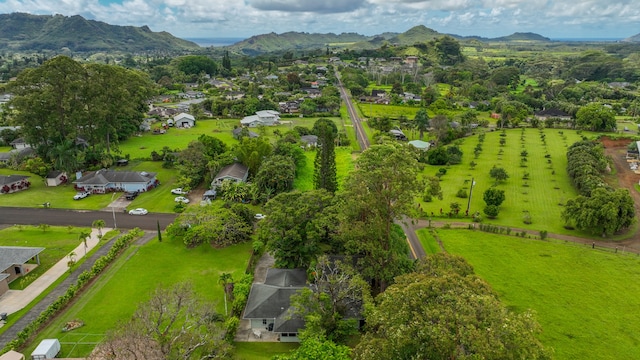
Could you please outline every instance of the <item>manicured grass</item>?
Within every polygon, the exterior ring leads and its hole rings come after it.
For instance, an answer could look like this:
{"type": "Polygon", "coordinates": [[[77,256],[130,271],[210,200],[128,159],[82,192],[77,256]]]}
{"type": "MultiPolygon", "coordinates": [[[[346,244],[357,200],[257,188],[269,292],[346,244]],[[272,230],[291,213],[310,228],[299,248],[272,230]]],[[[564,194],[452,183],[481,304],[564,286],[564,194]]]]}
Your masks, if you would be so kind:
{"type": "Polygon", "coordinates": [[[179,172],[175,169],[166,169],[162,167],[162,162],[142,161],[132,161],[125,169],[131,171],[137,171],[158,172],[157,178],[160,182],[159,186],[147,192],[142,193],[135,198],[127,208],[132,209],[141,207],[146,209],[151,212],[157,212],[172,213],[175,205],[175,200],[176,195],[171,194],[171,189],[175,188],[175,182],[179,172]]]}
{"type": "Polygon", "coordinates": [[[460,219],[464,218],[468,198],[457,198],[456,193],[463,188],[468,194],[471,188],[471,178],[475,181],[472,194],[469,214],[479,211],[486,222],[507,226],[584,236],[589,234],[564,229],[561,218],[562,204],[578,195],[566,174],[566,148],[581,138],[575,130],[544,129],[546,145],[542,142],[539,129],[527,128],[523,132],[519,129],[506,130],[506,144],[503,148],[499,144],[501,131],[487,132],[482,152],[476,160],[473,150],[478,142],[478,135],[462,139],[460,147],[464,154],[460,165],[448,166],[425,166],[423,176],[434,176],[440,168],[447,168],[447,173],[441,179],[441,187],[443,191],[443,200],[436,199],[427,203],[420,201],[422,208],[430,215],[440,216],[440,208],[446,216],[453,201],[459,203],[462,209],[460,219]],[[485,206],[483,199],[483,192],[496,184],[488,174],[493,165],[506,169],[509,179],[503,183],[497,184],[497,188],[505,191],[506,199],[500,208],[500,213],[496,219],[487,219],[482,212],[485,206]],[[528,153],[526,167],[521,167],[521,153],[525,149],[528,153]],[[531,216],[532,224],[525,224],[523,220],[527,211],[531,216]],[[473,170],[469,165],[472,160],[477,164],[473,170]],[[524,173],[529,173],[529,180],[523,180],[524,173]]]}
{"type": "Polygon", "coordinates": [[[388,105],[365,103],[357,103],[357,106],[364,116],[368,118],[377,117],[382,117],[386,116],[392,119],[398,119],[403,116],[409,119],[413,119],[415,115],[420,108],[419,106],[401,105],[388,105]]]}
{"type": "Polygon", "coordinates": [[[555,348],[555,359],[634,359],[640,357],[640,316],[635,299],[640,298],[640,284],[637,280],[640,273],[640,258],[634,255],[594,250],[590,247],[571,243],[549,242],[505,236],[466,230],[445,230],[439,229],[438,233],[447,251],[464,257],[474,268],[477,274],[489,282],[499,295],[503,302],[517,312],[533,309],[543,330],[540,338],[544,345],[555,348]]]}
{"type": "MultiPolygon", "coordinates": [[[[10,288],[16,290],[22,290],[64,257],[80,244],[79,235],[81,231],[88,231],[88,228],[48,227],[45,232],[40,228],[33,226],[27,226],[19,225],[0,230],[0,246],[42,247],[46,249],[39,253],[40,265],[26,275],[15,280],[10,284],[10,288]]],[[[35,260],[27,262],[30,264],[36,264],[35,260]]]]}
{"type": "Polygon", "coordinates": [[[106,207],[110,203],[110,199],[106,196],[97,196],[93,195],[80,200],[72,200],[76,192],[71,184],[62,185],[55,187],[47,187],[43,178],[31,173],[24,171],[19,171],[8,169],[0,169],[0,175],[7,175],[16,174],[30,176],[29,180],[31,184],[30,188],[25,190],[9,194],[4,194],[0,195],[0,206],[6,206],[29,207],[42,207],[42,203],[49,202],[52,208],[96,210],[106,207]]]}
{"type": "Polygon", "coordinates": [[[416,232],[421,243],[424,249],[427,254],[433,254],[438,253],[442,251],[436,239],[430,231],[431,230],[424,228],[426,229],[421,229],[416,232]]]}
{"type": "Polygon", "coordinates": [[[287,353],[297,348],[300,345],[296,343],[272,343],[250,342],[237,342],[233,344],[236,346],[235,358],[239,360],[266,360],[270,359],[275,355],[287,353]]]}
{"type": "MultiPolygon", "coordinates": [[[[163,242],[152,240],[143,246],[134,245],[123,254],[119,258],[76,302],[41,332],[28,348],[26,353],[30,353],[43,338],[59,338],[62,342],[71,341],[67,336],[79,337],[83,334],[95,334],[89,341],[97,342],[101,336],[114,327],[121,321],[127,321],[131,316],[140,302],[147,300],[153,290],[160,286],[166,286],[185,281],[191,282],[197,294],[206,300],[217,302],[216,310],[224,314],[223,289],[218,283],[219,276],[223,273],[231,273],[234,279],[238,279],[244,274],[251,251],[251,243],[243,244],[221,249],[215,249],[206,245],[193,249],[187,249],[183,244],[169,240],[166,235],[163,242]],[[63,323],[77,318],[86,324],[81,328],[67,334],[61,331],[63,323]]],[[[72,353],[68,352],[72,345],[62,345],[61,357],[83,357],[88,355],[93,345],[82,347],[72,353]]]]}

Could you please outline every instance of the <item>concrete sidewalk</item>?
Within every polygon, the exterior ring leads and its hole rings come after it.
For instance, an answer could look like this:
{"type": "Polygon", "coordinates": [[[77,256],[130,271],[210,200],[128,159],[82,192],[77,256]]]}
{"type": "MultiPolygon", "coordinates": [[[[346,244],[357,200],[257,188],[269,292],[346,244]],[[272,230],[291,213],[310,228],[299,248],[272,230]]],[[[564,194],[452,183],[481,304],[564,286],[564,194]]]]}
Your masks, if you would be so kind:
{"type": "MultiPolygon", "coordinates": [[[[69,270],[68,263],[69,259],[68,254],[48,270],[32,283],[23,290],[10,290],[0,297],[0,312],[12,314],[22,309],[35,299],[65,273],[69,270]]],[[[84,242],[73,250],[76,260],[80,260],[82,258],[99,243],[98,234],[98,229],[92,229],[90,237],[86,242],[86,249],[84,242]]],[[[104,234],[112,229],[104,228],[100,231],[104,234]]]]}

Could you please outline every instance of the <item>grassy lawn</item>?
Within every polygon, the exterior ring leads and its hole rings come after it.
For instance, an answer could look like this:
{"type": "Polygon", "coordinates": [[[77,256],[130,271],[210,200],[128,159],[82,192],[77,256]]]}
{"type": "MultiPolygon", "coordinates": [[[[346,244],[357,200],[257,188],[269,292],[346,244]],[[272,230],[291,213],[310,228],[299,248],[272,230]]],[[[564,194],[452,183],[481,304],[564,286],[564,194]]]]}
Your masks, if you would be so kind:
{"type": "Polygon", "coordinates": [[[546,145],[542,141],[539,130],[528,128],[523,132],[519,129],[506,130],[506,144],[503,148],[499,144],[501,131],[487,132],[482,152],[476,160],[473,150],[478,142],[478,135],[462,139],[460,147],[464,154],[460,165],[448,166],[425,166],[423,176],[434,176],[441,167],[447,168],[447,173],[441,179],[441,187],[443,191],[443,200],[435,199],[430,203],[420,202],[423,209],[430,215],[440,216],[440,209],[447,215],[452,202],[460,203],[462,210],[460,217],[462,220],[469,198],[457,198],[456,194],[461,188],[469,194],[472,177],[476,183],[473,189],[469,214],[479,211],[484,216],[482,212],[485,206],[483,199],[483,192],[494,185],[495,181],[489,177],[489,171],[494,165],[505,169],[510,178],[496,187],[505,191],[506,198],[496,219],[484,218],[484,222],[507,226],[584,236],[589,234],[566,230],[560,216],[563,204],[569,199],[576,197],[577,193],[571,184],[566,172],[566,148],[581,138],[574,130],[544,129],[546,145]],[[526,167],[521,167],[521,153],[525,149],[528,153],[526,167]],[[527,211],[531,216],[532,224],[525,224],[523,220],[527,211]],[[469,165],[472,160],[477,164],[473,170],[469,165]],[[525,173],[529,173],[529,180],[523,180],[525,173]]]}
{"type": "Polygon", "coordinates": [[[128,320],[140,302],[147,300],[154,289],[159,286],[168,286],[180,282],[189,281],[200,296],[207,300],[217,302],[216,310],[224,314],[223,289],[217,283],[221,273],[231,273],[236,280],[243,275],[251,252],[251,243],[243,244],[221,249],[215,249],[209,246],[203,246],[193,249],[187,249],[183,244],[170,241],[165,237],[166,241],[160,242],[153,240],[143,246],[134,245],[129,249],[72,305],[45,329],[34,340],[24,353],[30,353],[41,340],[47,338],[58,338],[63,343],[61,357],[83,357],[88,355],[94,345],[90,344],[76,347],[72,352],[73,344],[64,343],[78,341],[95,343],[101,340],[102,335],[122,321],[128,320]],[[86,324],[81,328],[69,333],[63,333],[61,329],[64,323],[77,318],[86,324]]]}
{"type": "Polygon", "coordinates": [[[361,103],[356,103],[358,109],[362,112],[364,116],[368,118],[377,117],[382,117],[386,116],[392,119],[398,119],[403,116],[409,119],[414,119],[415,115],[420,108],[419,106],[401,105],[385,105],[381,104],[361,103]]]}
{"type": "MultiPolygon", "coordinates": [[[[22,290],[55,264],[62,259],[76,247],[80,244],[79,236],[80,232],[84,230],[88,231],[88,228],[49,227],[46,231],[34,226],[15,226],[0,230],[0,246],[42,247],[46,249],[39,254],[40,265],[25,276],[18,278],[10,284],[10,288],[16,290],[22,290]]],[[[30,264],[36,264],[36,261],[29,261],[30,264]]]]}
{"type": "Polygon", "coordinates": [[[424,249],[427,254],[433,254],[441,252],[440,247],[436,239],[430,231],[430,230],[425,228],[417,231],[416,232],[421,243],[424,249]]]}
{"type": "Polygon", "coordinates": [[[128,207],[130,209],[142,207],[151,212],[157,212],[172,213],[175,205],[174,199],[176,195],[171,194],[170,190],[175,187],[174,185],[179,172],[175,169],[166,169],[162,167],[162,162],[142,161],[131,161],[128,166],[122,169],[133,171],[137,171],[158,172],[157,178],[160,180],[160,185],[152,190],[141,194],[134,199],[128,207]]]}
{"type": "Polygon", "coordinates": [[[640,258],[634,255],[620,254],[594,250],[590,247],[556,242],[548,242],[463,230],[437,230],[448,252],[465,257],[473,266],[477,274],[489,282],[507,306],[518,312],[529,308],[535,310],[543,331],[541,338],[543,344],[555,348],[555,359],[632,359],[640,357],[640,318],[635,299],[640,298],[640,284],[637,280],[640,273],[640,258]]]}
{"type": "Polygon", "coordinates": [[[297,348],[300,345],[296,343],[271,343],[249,342],[237,342],[234,344],[236,347],[236,359],[241,360],[266,360],[271,359],[272,356],[289,352],[297,348]]]}

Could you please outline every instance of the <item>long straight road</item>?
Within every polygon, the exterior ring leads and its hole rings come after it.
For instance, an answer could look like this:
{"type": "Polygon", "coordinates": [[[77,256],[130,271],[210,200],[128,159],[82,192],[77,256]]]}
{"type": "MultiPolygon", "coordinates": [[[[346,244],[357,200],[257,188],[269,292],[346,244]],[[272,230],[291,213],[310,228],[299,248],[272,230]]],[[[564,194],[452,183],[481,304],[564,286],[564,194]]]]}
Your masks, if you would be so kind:
{"type": "MultiPolygon", "coordinates": [[[[361,119],[359,118],[349,94],[346,90],[340,78],[340,74],[336,68],[335,73],[338,83],[338,87],[342,98],[347,108],[348,114],[353,124],[358,142],[362,151],[364,151],[371,145],[362,126],[361,119]]],[[[418,259],[426,257],[426,253],[416,234],[414,225],[412,220],[404,216],[401,221],[396,221],[397,224],[401,226],[407,238],[407,241],[410,248],[411,256],[414,259],[418,259]]]]}
{"type": "Polygon", "coordinates": [[[90,227],[93,221],[100,219],[105,221],[107,227],[116,228],[131,229],[137,227],[144,230],[157,230],[157,223],[163,229],[177,218],[175,214],[156,213],[152,213],[142,216],[131,215],[119,212],[103,211],[93,211],[54,209],[19,208],[15,207],[0,207],[0,224],[11,225],[17,224],[24,225],[35,225],[44,224],[66,226],[90,227]]]}

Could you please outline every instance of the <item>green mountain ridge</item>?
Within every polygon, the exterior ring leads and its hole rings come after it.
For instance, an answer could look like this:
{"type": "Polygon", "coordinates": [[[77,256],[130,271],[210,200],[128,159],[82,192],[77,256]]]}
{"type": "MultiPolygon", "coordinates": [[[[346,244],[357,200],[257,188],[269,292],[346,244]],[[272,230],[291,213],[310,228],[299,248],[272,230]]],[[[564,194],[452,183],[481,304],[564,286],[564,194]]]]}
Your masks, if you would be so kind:
{"type": "Polygon", "coordinates": [[[55,15],[35,15],[23,13],[13,13],[9,14],[0,14],[0,49],[21,50],[52,50],[59,51],[67,48],[72,51],[126,51],[130,52],[143,51],[174,51],[199,49],[198,45],[192,42],[178,38],[166,32],[154,32],[147,26],[140,27],[111,25],[100,21],[88,20],[78,15],[71,16],[55,15]]]}

